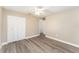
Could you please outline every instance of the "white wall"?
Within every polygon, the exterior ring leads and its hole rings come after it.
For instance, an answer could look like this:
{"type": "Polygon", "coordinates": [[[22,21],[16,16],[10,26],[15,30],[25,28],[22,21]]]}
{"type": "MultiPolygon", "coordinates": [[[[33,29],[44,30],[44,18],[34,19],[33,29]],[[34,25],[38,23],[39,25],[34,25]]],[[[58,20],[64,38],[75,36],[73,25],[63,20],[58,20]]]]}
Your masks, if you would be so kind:
{"type": "Polygon", "coordinates": [[[0,43],[1,45],[2,33],[2,17],[3,13],[2,15],[3,12],[1,6],[0,9],[0,43]]]}
{"type": "Polygon", "coordinates": [[[47,35],[58,38],[59,39],[64,41],[69,42],[73,44],[79,45],[79,8],[76,8],[76,9],[64,11],[59,13],[54,14],[50,16],[46,17],[45,24],[45,31],[44,31],[46,35],[47,35]]]}
{"type": "Polygon", "coordinates": [[[25,17],[28,19],[26,21],[26,36],[31,36],[39,34],[39,22],[38,18],[35,17],[31,15],[25,17]]]}

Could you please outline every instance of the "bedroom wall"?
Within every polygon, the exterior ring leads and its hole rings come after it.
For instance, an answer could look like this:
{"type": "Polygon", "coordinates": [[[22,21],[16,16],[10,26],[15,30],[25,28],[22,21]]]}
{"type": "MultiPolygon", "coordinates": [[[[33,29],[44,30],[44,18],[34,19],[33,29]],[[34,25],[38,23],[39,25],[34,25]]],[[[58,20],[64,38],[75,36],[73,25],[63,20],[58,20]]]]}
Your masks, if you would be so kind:
{"type": "Polygon", "coordinates": [[[8,10],[4,9],[3,12],[4,10],[3,17],[3,27],[2,25],[3,29],[2,34],[3,32],[2,37],[3,35],[2,40],[2,42],[7,42],[7,24],[6,26],[7,22],[7,16],[9,15],[12,16],[10,15],[15,16],[25,17],[26,19],[26,37],[35,35],[39,34],[39,32],[38,28],[39,30],[38,25],[38,21],[36,17],[30,14],[20,13],[20,12],[8,10]]]}
{"type": "Polygon", "coordinates": [[[73,9],[61,12],[54,14],[53,14],[50,16],[46,17],[45,23],[45,27],[44,31],[46,35],[57,38],[64,41],[74,44],[79,46],[79,8],[74,8],[76,9],[73,9]]]}
{"type": "Polygon", "coordinates": [[[1,45],[2,33],[2,14],[3,16],[2,12],[3,14],[2,7],[0,7],[0,8],[0,43],[1,45]]]}

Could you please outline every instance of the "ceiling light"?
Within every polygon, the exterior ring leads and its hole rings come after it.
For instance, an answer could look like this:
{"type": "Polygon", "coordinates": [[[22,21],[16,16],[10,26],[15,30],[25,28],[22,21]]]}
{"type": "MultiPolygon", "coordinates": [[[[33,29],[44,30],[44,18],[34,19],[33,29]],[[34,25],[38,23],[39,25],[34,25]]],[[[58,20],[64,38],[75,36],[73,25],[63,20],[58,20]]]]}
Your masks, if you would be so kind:
{"type": "Polygon", "coordinates": [[[34,14],[38,16],[40,16],[42,13],[43,15],[46,8],[40,6],[38,7],[34,7],[32,10],[32,14],[34,14]]]}

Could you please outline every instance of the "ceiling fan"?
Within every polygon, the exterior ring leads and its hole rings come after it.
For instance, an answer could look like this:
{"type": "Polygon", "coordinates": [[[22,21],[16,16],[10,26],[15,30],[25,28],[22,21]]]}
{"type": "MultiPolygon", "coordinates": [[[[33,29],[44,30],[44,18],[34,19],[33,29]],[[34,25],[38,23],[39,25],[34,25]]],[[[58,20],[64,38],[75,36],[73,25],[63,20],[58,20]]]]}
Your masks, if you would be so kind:
{"type": "Polygon", "coordinates": [[[33,8],[32,7],[31,13],[37,16],[39,16],[45,14],[45,10],[48,9],[46,7],[38,6],[33,8]]]}

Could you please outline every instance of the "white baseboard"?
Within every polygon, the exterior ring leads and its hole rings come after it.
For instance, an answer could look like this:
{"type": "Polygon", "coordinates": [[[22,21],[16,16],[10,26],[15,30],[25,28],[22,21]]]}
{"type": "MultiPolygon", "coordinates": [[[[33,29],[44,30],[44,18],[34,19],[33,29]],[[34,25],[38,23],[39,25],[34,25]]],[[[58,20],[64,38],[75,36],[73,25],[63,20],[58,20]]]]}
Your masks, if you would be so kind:
{"type": "MultiPolygon", "coordinates": [[[[16,42],[14,41],[7,41],[9,42],[5,42],[1,44],[0,48],[4,45],[9,44],[7,43],[16,42]]],[[[31,36],[24,37],[26,38],[23,39],[28,39],[34,37],[41,35],[39,34],[31,36]]],[[[15,40],[18,41],[20,40],[15,40]]],[[[22,40],[22,39],[21,38],[21,40],[22,40]]]]}
{"type": "Polygon", "coordinates": [[[74,44],[66,41],[61,40],[57,38],[46,35],[46,37],[57,41],[68,44],[75,47],[79,48],[79,45],[74,44]]]}
{"type": "Polygon", "coordinates": [[[38,35],[28,36],[24,38],[27,39],[38,36],[41,34],[36,34],[38,35]]]}

